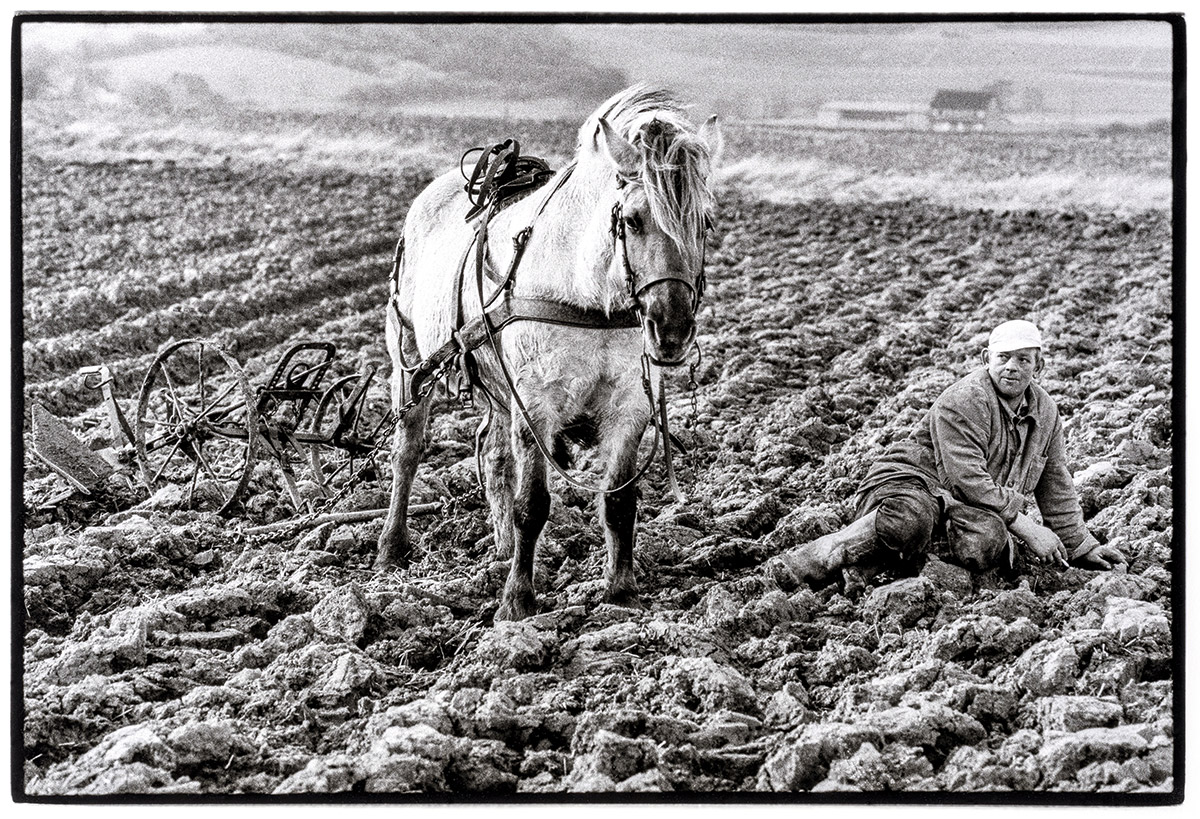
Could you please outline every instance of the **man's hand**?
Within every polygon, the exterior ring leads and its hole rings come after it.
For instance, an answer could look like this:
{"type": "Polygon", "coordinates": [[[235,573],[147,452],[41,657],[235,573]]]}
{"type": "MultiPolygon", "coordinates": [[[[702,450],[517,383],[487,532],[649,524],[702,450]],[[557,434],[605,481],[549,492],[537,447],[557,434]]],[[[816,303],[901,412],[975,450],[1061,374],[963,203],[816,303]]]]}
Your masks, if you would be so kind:
{"type": "Polygon", "coordinates": [[[1068,565],[1068,555],[1066,549],[1056,534],[1048,528],[1036,523],[1025,514],[1019,513],[1009,528],[1037,557],[1039,563],[1053,562],[1064,566],[1068,565]]]}
{"type": "Polygon", "coordinates": [[[1081,566],[1095,566],[1105,569],[1111,569],[1114,564],[1126,564],[1126,559],[1122,552],[1115,547],[1096,542],[1091,549],[1075,555],[1072,561],[1081,566]]]}

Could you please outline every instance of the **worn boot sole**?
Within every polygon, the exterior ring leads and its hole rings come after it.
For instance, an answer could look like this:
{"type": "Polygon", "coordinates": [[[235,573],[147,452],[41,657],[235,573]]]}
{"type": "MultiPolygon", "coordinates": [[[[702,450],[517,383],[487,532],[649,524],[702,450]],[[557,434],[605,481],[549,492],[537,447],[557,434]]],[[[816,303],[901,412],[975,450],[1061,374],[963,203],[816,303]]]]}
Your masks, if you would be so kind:
{"type": "Polygon", "coordinates": [[[772,558],[766,566],[768,572],[782,590],[792,590],[804,583],[814,588],[827,582],[829,577],[844,566],[857,563],[873,552],[875,545],[875,526],[876,512],[872,512],[851,523],[847,527],[772,558]]]}

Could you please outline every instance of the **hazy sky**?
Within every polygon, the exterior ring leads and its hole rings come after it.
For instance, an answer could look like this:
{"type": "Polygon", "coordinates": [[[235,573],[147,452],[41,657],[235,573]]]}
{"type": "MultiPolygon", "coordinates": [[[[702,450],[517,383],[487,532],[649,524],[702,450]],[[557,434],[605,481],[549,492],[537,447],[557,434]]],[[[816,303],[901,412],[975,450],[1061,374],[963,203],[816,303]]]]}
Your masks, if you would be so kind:
{"type": "MultiPolygon", "coordinates": [[[[715,110],[762,116],[778,100],[789,100],[793,109],[811,109],[830,100],[927,104],[938,87],[978,89],[1006,80],[1020,93],[1038,94],[1052,112],[1116,114],[1137,119],[1170,115],[1171,27],[1160,21],[1017,22],[846,23],[820,24],[798,21],[779,24],[727,23],[652,24],[633,21],[602,24],[564,23],[560,28],[582,59],[604,69],[620,71],[631,80],[663,84],[715,110]]],[[[146,33],[184,40],[205,30],[218,33],[228,24],[59,23],[29,24],[21,27],[26,45],[62,51],[84,42],[112,45],[146,33]]],[[[261,59],[249,59],[241,68],[235,55],[223,54],[220,69],[261,79],[261,59]]],[[[179,67],[164,59],[149,69],[151,75],[183,71],[206,74],[181,60],[179,67]]],[[[472,56],[474,72],[488,77],[487,52],[472,56]]],[[[133,69],[127,61],[108,65],[116,82],[133,69]]],[[[287,23],[250,23],[264,33],[287,23]]],[[[515,88],[523,77],[514,74],[507,81],[515,88]]],[[[221,78],[205,75],[217,87],[221,78]]],[[[520,26],[515,20],[501,25],[520,26]]]]}
{"type": "MultiPolygon", "coordinates": [[[[1048,22],[1007,24],[993,23],[920,23],[912,26],[941,36],[984,26],[993,27],[1016,43],[1059,43],[1079,45],[1121,45],[1133,47],[1160,48],[1170,46],[1170,30],[1165,24],[1151,21],[1112,21],[1091,23],[1048,22]]],[[[186,37],[202,28],[206,24],[174,23],[57,23],[29,24],[23,27],[26,43],[57,49],[72,47],[84,39],[96,42],[122,42],[144,32],[152,32],[157,35],[186,37]]],[[[802,17],[794,24],[809,29],[815,34],[838,36],[835,31],[878,31],[898,28],[885,24],[848,24],[804,26],[802,17]]],[[[630,24],[626,28],[632,34],[652,30],[655,26],[630,24]]]]}

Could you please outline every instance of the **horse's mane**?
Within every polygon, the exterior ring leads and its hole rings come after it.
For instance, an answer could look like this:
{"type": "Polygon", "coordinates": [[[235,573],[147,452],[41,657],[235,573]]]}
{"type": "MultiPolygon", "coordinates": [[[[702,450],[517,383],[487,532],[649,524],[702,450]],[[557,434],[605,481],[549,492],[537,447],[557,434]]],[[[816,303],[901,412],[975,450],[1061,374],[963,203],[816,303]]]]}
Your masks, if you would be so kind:
{"type": "Polygon", "coordinates": [[[708,181],[711,165],[710,148],[687,119],[684,105],[670,91],[639,84],[618,93],[602,104],[586,121],[578,133],[581,147],[594,139],[602,116],[619,133],[639,149],[642,157],[642,167],[638,180],[644,187],[654,220],[677,245],[686,264],[696,270],[701,263],[704,226],[714,204],[708,181]]]}

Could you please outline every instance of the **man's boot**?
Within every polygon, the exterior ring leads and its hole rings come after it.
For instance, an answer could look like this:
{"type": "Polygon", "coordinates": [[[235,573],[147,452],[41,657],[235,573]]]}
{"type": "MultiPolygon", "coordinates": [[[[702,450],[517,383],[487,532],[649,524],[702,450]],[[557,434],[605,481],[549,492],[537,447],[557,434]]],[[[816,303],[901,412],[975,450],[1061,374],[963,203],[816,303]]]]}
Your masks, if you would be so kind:
{"type": "Polygon", "coordinates": [[[815,588],[824,584],[829,575],[847,565],[857,563],[874,551],[876,538],[875,522],[878,512],[872,511],[842,529],[772,558],[767,564],[768,572],[782,589],[790,591],[803,583],[815,588]]]}

